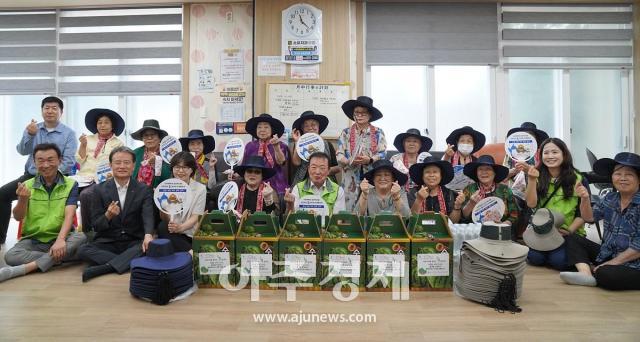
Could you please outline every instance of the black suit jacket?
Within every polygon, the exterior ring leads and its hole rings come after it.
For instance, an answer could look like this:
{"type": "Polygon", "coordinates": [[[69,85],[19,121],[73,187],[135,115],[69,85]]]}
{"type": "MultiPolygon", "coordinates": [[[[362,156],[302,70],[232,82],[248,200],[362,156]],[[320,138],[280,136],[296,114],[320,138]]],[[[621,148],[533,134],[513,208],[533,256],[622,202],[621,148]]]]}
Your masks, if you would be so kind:
{"type": "Polygon", "coordinates": [[[119,201],[119,197],[114,179],[110,179],[96,186],[92,209],[92,216],[91,220],[96,233],[95,238],[95,242],[105,242],[129,240],[143,240],[145,234],[153,234],[155,222],[153,204],[152,190],[144,184],[139,182],[132,178],[128,187],[125,203],[119,203],[121,210],[120,214],[109,221],[105,215],[109,205],[113,201],[119,201]]]}

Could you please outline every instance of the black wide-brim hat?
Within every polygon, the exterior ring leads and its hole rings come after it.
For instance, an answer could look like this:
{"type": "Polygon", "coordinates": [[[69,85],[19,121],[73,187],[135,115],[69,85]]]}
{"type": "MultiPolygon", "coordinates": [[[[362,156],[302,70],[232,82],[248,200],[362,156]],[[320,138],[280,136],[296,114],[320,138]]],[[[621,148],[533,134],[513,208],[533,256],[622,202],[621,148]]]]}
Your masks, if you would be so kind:
{"type": "Polygon", "coordinates": [[[109,117],[112,123],[112,129],[113,133],[117,136],[121,135],[124,130],[125,126],[125,122],[121,116],[116,112],[112,110],[108,109],[100,108],[93,108],[86,113],[85,118],[85,126],[91,133],[95,134],[98,132],[97,127],[97,122],[100,117],[105,116],[109,117]]]}
{"type": "Polygon", "coordinates": [[[539,147],[543,141],[549,138],[548,134],[544,131],[537,128],[536,124],[531,122],[523,122],[520,127],[513,128],[508,131],[507,137],[516,132],[528,132],[533,133],[536,140],[539,147]]]}
{"type": "Polygon", "coordinates": [[[213,136],[209,135],[204,135],[203,131],[198,129],[194,129],[189,131],[187,137],[183,137],[179,138],[179,140],[182,146],[182,151],[189,151],[188,144],[189,146],[190,141],[201,139],[203,143],[203,154],[207,154],[211,152],[215,149],[215,140],[213,136]]]}
{"type": "Polygon", "coordinates": [[[158,121],[154,119],[144,120],[142,128],[132,133],[131,132],[131,136],[134,140],[138,140],[143,141],[142,136],[145,130],[153,130],[157,132],[159,136],[160,139],[162,139],[168,135],[166,131],[161,129],[158,121]]]}
{"type": "Polygon", "coordinates": [[[238,173],[243,178],[246,170],[250,168],[256,168],[262,170],[262,179],[265,180],[272,177],[277,173],[274,169],[267,166],[263,157],[261,156],[254,155],[246,158],[241,165],[234,167],[234,171],[238,173]]]}
{"type": "Polygon", "coordinates": [[[609,158],[603,158],[596,161],[593,166],[593,169],[597,174],[611,178],[613,172],[616,165],[622,165],[630,167],[636,170],[636,171],[640,177],[640,157],[638,154],[627,152],[619,152],[613,159],[609,158]]]}
{"type": "Polygon", "coordinates": [[[272,133],[280,137],[284,134],[284,127],[283,123],[279,120],[266,113],[263,113],[258,116],[254,117],[250,119],[246,122],[245,130],[253,137],[257,139],[256,131],[257,127],[260,122],[264,122],[269,123],[272,129],[272,133]]]}
{"type": "Polygon", "coordinates": [[[393,167],[393,165],[390,161],[383,159],[373,162],[372,169],[364,174],[364,178],[368,180],[369,183],[373,185],[374,183],[373,179],[376,172],[380,170],[387,170],[391,171],[395,179],[398,183],[401,186],[405,185],[408,180],[408,176],[393,167]]]}
{"type": "Polygon", "coordinates": [[[327,128],[329,121],[327,117],[323,115],[317,114],[312,111],[306,111],[301,114],[299,118],[294,121],[291,128],[299,130],[302,134],[304,122],[307,120],[316,120],[319,124],[319,135],[327,128]]]}
{"type": "Polygon", "coordinates": [[[453,131],[446,139],[447,144],[454,146],[457,148],[459,137],[466,134],[472,136],[474,141],[474,147],[472,153],[474,153],[481,149],[485,144],[486,140],[485,135],[469,126],[464,126],[453,131]]]}
{"type": "Polygon", "coordinates": [[[370,97],[364,96],[360,96],[355,100],[349,100],[343,103],[342,109],[345,114],[350,120],[355,121],[353,116],[353,112],[355,108],[359,106],[364,107],[368,109],[371,116],[369,122],[373,122],[383,117],[383,115],[380,110],[379,110],[373,106],[373,101],[370,97]]]}
{"type": "Polygon", "coordinates": [[[419,130],[414,128],[409,128],[406,133],[402,133],[397,135],[394,140],[393,144],[400,153],[405,153],[404,144],[404,140],[409,137],[413,137],[418,138],[421,142],[421,147],[418,153],[425,152],[429,151],[433,143],[431,139],[425,136],[421,135],[419,130]]]}
{"type": "Polygon", "coordinates": [[[441,180],[440,185],[443,186],[447,184],[453,180],[454,176],[454,171],[452,166],[450,162],[442,160],[437,159],[432,157],[426,157],[422,163],[417,163],[413,165],[409,168],[409,174],[413,182],[419,186],[424,185],[423,176],[423,170],[428,166],[432,165],[436,166],[440,169],[441,173],[441,180]]]}
{"type": "Polygon", "coordinates": [[[477,168],[483,165],[491,166],[495,173],[494,182],[499,183],[508,177],[509,172],[509,168],[502,165],[496,164],[494,158],[490,155],[482,155],[475,161],[469,163],[464,166],[463,173],[468,177],[475,181],[476,183],[479,182],[477,175],[477,168]]]}

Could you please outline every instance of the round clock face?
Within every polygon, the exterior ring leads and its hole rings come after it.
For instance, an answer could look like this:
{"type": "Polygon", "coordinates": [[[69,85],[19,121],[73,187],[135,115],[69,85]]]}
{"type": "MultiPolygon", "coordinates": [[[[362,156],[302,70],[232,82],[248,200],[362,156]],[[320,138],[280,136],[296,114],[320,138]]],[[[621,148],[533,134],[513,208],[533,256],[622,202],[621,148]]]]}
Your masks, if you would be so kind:
{"type": "Polygon", "coordinates": [[[290,33],[297,36],[302,37],[312,34],[315,31],[317,23],[317,19],[313,11],[309,7],[305,6],[294,6],[287,12],[286,21],[286,26],[290,33]]]}

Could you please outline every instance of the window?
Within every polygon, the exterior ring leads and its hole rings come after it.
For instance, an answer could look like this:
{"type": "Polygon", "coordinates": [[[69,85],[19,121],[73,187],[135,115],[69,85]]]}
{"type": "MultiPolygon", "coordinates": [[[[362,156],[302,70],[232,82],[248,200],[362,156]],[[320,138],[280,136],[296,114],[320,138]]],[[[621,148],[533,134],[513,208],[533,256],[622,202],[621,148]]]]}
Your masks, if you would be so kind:
{"type": "Polygon", "coordinates": [[[491,91],[490,70],[489,66],[435,66],[435,129],[434,150],[441,151],[446,150],[446,137],[454,130],[463,126],[470,126],[486,135],[487,142],[491,142],[491,112],[490,95],[491,91]]]}
{"type": "Polygon", "coordinates": [[[393,141],[396,136],[410,128],[418,128],[424,135],[428,125],[427,120],[428,105],[427,100],[427,66],[372,66],[371,71],[372,97],[376,108],[380,109],[384,116],[373,124],[384,129],[387,142],[387,149],[394,150],[393,141]]]}
{"type": "Polygon", "coordinates": [[[0,137],[1,148],[0,149],[0,166],[0,186],[15,179],[24,173],[24,167],[27,157],[19,155],[16,150],[16,146],[21,139],[26,127],[32,119],[42,122],[42,114],[40,106],[43,96],[39,95],[9,95],[0,97],[0,119],[2,123],[2,133],[0,137]]]}
{"type": "MultiPolygon", "coordinates": [[[[535,123],[538,128],[543,130],[551,136],[559,136],[555,122],[561,118],[562,113],[561,92],[562,70],[544,69],[510,69],[508,75],[510,127],[519,127],[522,123],[527,121],[535,123]]],[[[498,137],[498,141],[502,141],[503,137],[498,137]]]]}

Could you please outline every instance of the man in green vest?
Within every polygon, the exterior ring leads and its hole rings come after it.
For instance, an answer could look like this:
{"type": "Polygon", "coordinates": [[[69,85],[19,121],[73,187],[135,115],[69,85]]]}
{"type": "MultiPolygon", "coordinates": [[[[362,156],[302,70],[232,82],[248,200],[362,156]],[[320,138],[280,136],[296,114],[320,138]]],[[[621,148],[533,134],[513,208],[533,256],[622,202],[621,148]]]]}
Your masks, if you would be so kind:
{"type": "Polygon", "coordinates": [[[58,263],[75,259],[78,247],[87,240],[83,233],[72,232],[72,225],[76,210],[78,197],[78,184],[72,179],[65,177],[58,169],[62,159],[62,153],[56,145],[47,143],[35,146],[33,153],[37,173],[35,177],[23,183],[18,183],[17,192],[18,202],[12,213],[15,219],[22,222],[22,236],[19,242],[5,254],[5,262],[9,265],[0,269],[0,282],[39,270],[45,272],[58,263]]]}
{"type": "Polygon", "coordinates": [[[345,210],[345,199],[344,190],[336,183],[328,179],[329,171],[329,156],[322,152],[315,152],[309,158],[308,178],[296,184],[291,190],[287,189],[284,197],[286,205],[286,213],[299,208],[300,200],[305,197],[311,195],[319,196],[327,205],[329,214],[345,210]]]}

